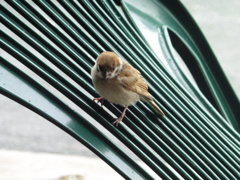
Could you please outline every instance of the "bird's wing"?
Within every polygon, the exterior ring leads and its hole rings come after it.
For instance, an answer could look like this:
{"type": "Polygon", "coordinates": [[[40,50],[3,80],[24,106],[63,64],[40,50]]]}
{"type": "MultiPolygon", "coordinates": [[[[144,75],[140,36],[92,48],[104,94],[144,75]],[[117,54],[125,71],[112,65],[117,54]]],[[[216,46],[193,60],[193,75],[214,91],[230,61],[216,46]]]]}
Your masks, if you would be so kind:
{"type": "Polygon", "coordinates": [[[130,64],[123,60],[123,68],[119,75],[118,74],[118,78],[122,85],[124,89],[135,92],[141,96],[146,97],[151,97],[149,93],[148,92],[148,86],[145,80],[137,69],[133,68],[130,64]]]}

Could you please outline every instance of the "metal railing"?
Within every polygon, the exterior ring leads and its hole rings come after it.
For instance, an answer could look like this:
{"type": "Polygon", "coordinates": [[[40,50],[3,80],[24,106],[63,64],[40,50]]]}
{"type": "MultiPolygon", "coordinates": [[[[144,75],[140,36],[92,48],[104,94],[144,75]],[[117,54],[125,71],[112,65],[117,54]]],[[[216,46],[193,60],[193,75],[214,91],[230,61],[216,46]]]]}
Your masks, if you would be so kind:
{"type": "MultiPolygon", "coordinates": [[[[122,6],[116,5],[114,1],[1,1],[1,46],[5,54],[1,58],[0,81],[2,94],[22,104],[57,125],[85,145],[105,161],[126,179],[154,179],[158,177],[165,179],[239,179],[239,135],[237,131],[238,127],[234,127],[239,116],[234,103],[238,106],[239,102],[235,95],[230,92],[231,102],[224,101],[224,93],[219,95],[221,100],[205,96],[200,83],[190,70],[198,85],[193,85],[181,67],[177,67],[175,51],[184,59],[187,53],[193,59],[206,58],[200,46],[194,46],[193,42],[199,43],[190,32],[184,34],[188,29],[180,17],[175,23],[168,15],[177,15],[171,3],[150,1],[145,7],[153,7],[146,10],[154,14],[154,7],[166,13],[162,18],[170,19],[169,27],[166,20],[162,20],[163,24],[159,25],[155,29],[154,24],[158,23],[141,8],[141,3],[134,5],[132,1],[122,1],[122,6]],[[123,108],[107,103],[103,109],[91,100],[97,96],[92,84],[89,72],[98,54],[106,50],[114,51],[139,70],[149,83],[149,90],[158,105],[166,112],[167,117],[159,117],[152,112],[147,105],[141,102],[130,108],[121,124],[116,128],[111,123],[114,114],[119,114],[123,108]],[[122,143],[151,169],[150,173],[140,166],[111,139],[98,126],[111,133],[118,141],[122,143]],[[162,57],[152,48],[151,39],[141,27],[145,21],[149,24],[149,29],[156,30],[157,36],[160,40],[159,51],[164,52],[162,57]],[[178,69],[175,75],[163,64],[170,61],[176,63],[173,67],[178,69]],[[184,46],[183,37],[187,42],[184,46]]],[[[214,81],[212,74],[206,88],[211,92],[211,85],[219,87],[218,81],[214,81]]],[[[178,1],[174,4],[179,7],[177,11],[181,11],[188,18],[190,25],[192,20],[178,1]]],[[[225,82],[225,90],[220,90],[224,92],[232,88],[225,82]]],[[[217,69],[222,78],[221,70],[217,69]]]]}

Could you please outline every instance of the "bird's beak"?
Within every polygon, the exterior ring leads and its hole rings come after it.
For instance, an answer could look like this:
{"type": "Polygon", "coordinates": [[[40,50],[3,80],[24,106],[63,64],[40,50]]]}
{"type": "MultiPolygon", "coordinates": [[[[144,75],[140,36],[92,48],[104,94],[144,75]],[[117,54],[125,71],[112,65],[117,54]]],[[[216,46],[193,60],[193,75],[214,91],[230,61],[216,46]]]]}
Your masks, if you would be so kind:
{"type": "Polygon", "coordinates": [[[110,78],[112,74],[112,73],[107,71],[106,74],[105,78],[107,79],[111,79],[110,78]]]}

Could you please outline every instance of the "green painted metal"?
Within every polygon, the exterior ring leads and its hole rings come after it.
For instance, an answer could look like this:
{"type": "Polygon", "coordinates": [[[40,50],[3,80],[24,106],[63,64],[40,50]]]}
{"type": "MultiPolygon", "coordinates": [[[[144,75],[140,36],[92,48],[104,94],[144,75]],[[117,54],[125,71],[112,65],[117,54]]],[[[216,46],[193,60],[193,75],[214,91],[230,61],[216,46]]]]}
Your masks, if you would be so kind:
{"type": "Polygon", "coordinates": [[[159,177],[166,179],[237,179],[239,163],[239,101],[230,86],[207,42],[194,21],[179,1],[165,1],[141,0],[137,1],[129,0],[123,0],[120,7],[111,1],[1,1],[1,21],[5,29],[1,31],[1,46],[4,52],[10,55],[12,60],[1,57],[0,77],[1,93],[34,111],[61,128],[85,145],[111,166],[126,179],[155,179],[159,177]],[[97,95],[92,85],[89,72],[98,54],[106,50],[114,51],[140,70],[149,83],[149,90],[156,102],[167,115],[166,117],[159,117],[154,114],[147,105],[140,102],[130,108],[123,122],[117,128],[111,125],[112,114],[119,114],[122,108],[109,103],[105,104],[105,110],[91,100],[97,95]],[[96,123],[100,124],[142,160],[154,172],[147,172],[143,169],[107,137],[102,130],[96,128],[90,118],[96,123]],[[39,84],[30,74],[26,74],[15,62],[20,63],[35,73],[37,77],[46,82],[66,98],[61,99],[48,90],[48,86],[39,84]],[[190,72],[182,66],[181,60],[185,62],[190,72]],[[82,112],[77,112],[73,107],[80,108],[82,112]],[[72,103],[70,107],[69,99],[72,103]]]}
{"type": "MultiPolygon", "coordinates": [[[[7,60],[1,58],[1,65],[0,69],[1,75],[1,92],[5,95],[20,103],[24,105],[30,109],[40,114],[45,118],[52,122],[61,128],[91,149],[98,155],[102,158],[112,166],[116,168],[125,178],[130,177],[138,179],[152,178],[147,173],[130,158],[122,152],[107,138],[97,129],[92,125],[83,117],[79,114],[75,112],[67,106],[56,97],[35,81],[12,65],[13,64],[8,63],[7,60]]],[[[95,108],[91,110],[97,115],[95,108]]]]}

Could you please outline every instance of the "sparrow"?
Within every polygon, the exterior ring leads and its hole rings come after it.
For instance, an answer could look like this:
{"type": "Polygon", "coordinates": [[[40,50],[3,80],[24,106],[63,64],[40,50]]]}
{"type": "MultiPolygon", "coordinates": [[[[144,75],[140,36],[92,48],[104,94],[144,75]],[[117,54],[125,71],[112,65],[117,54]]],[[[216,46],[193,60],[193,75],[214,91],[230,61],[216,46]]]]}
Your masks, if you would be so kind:
{"type": "Polygon", "coordinates": [[[147,103],[154,109],[155,109],[158,114],[165,116],[163,112],[154,102],[152,97],[148,91],[148,86],[145,80],[138,70],[133,67],[126,61],[122,59],[116,54],[114,52],[106,51],[100,54],[97,58],[95,63],[91,70],[92,82],[94,87],[98,93],[101,97],[92,99],[95,101],[100,102],[102,106],[105,99],[111,103],[120,105],[125,107],[122,113],[113,123],[117,125],[121,122],[125,115],[128,106],[133,105],[140,100],[147,103]]]}

